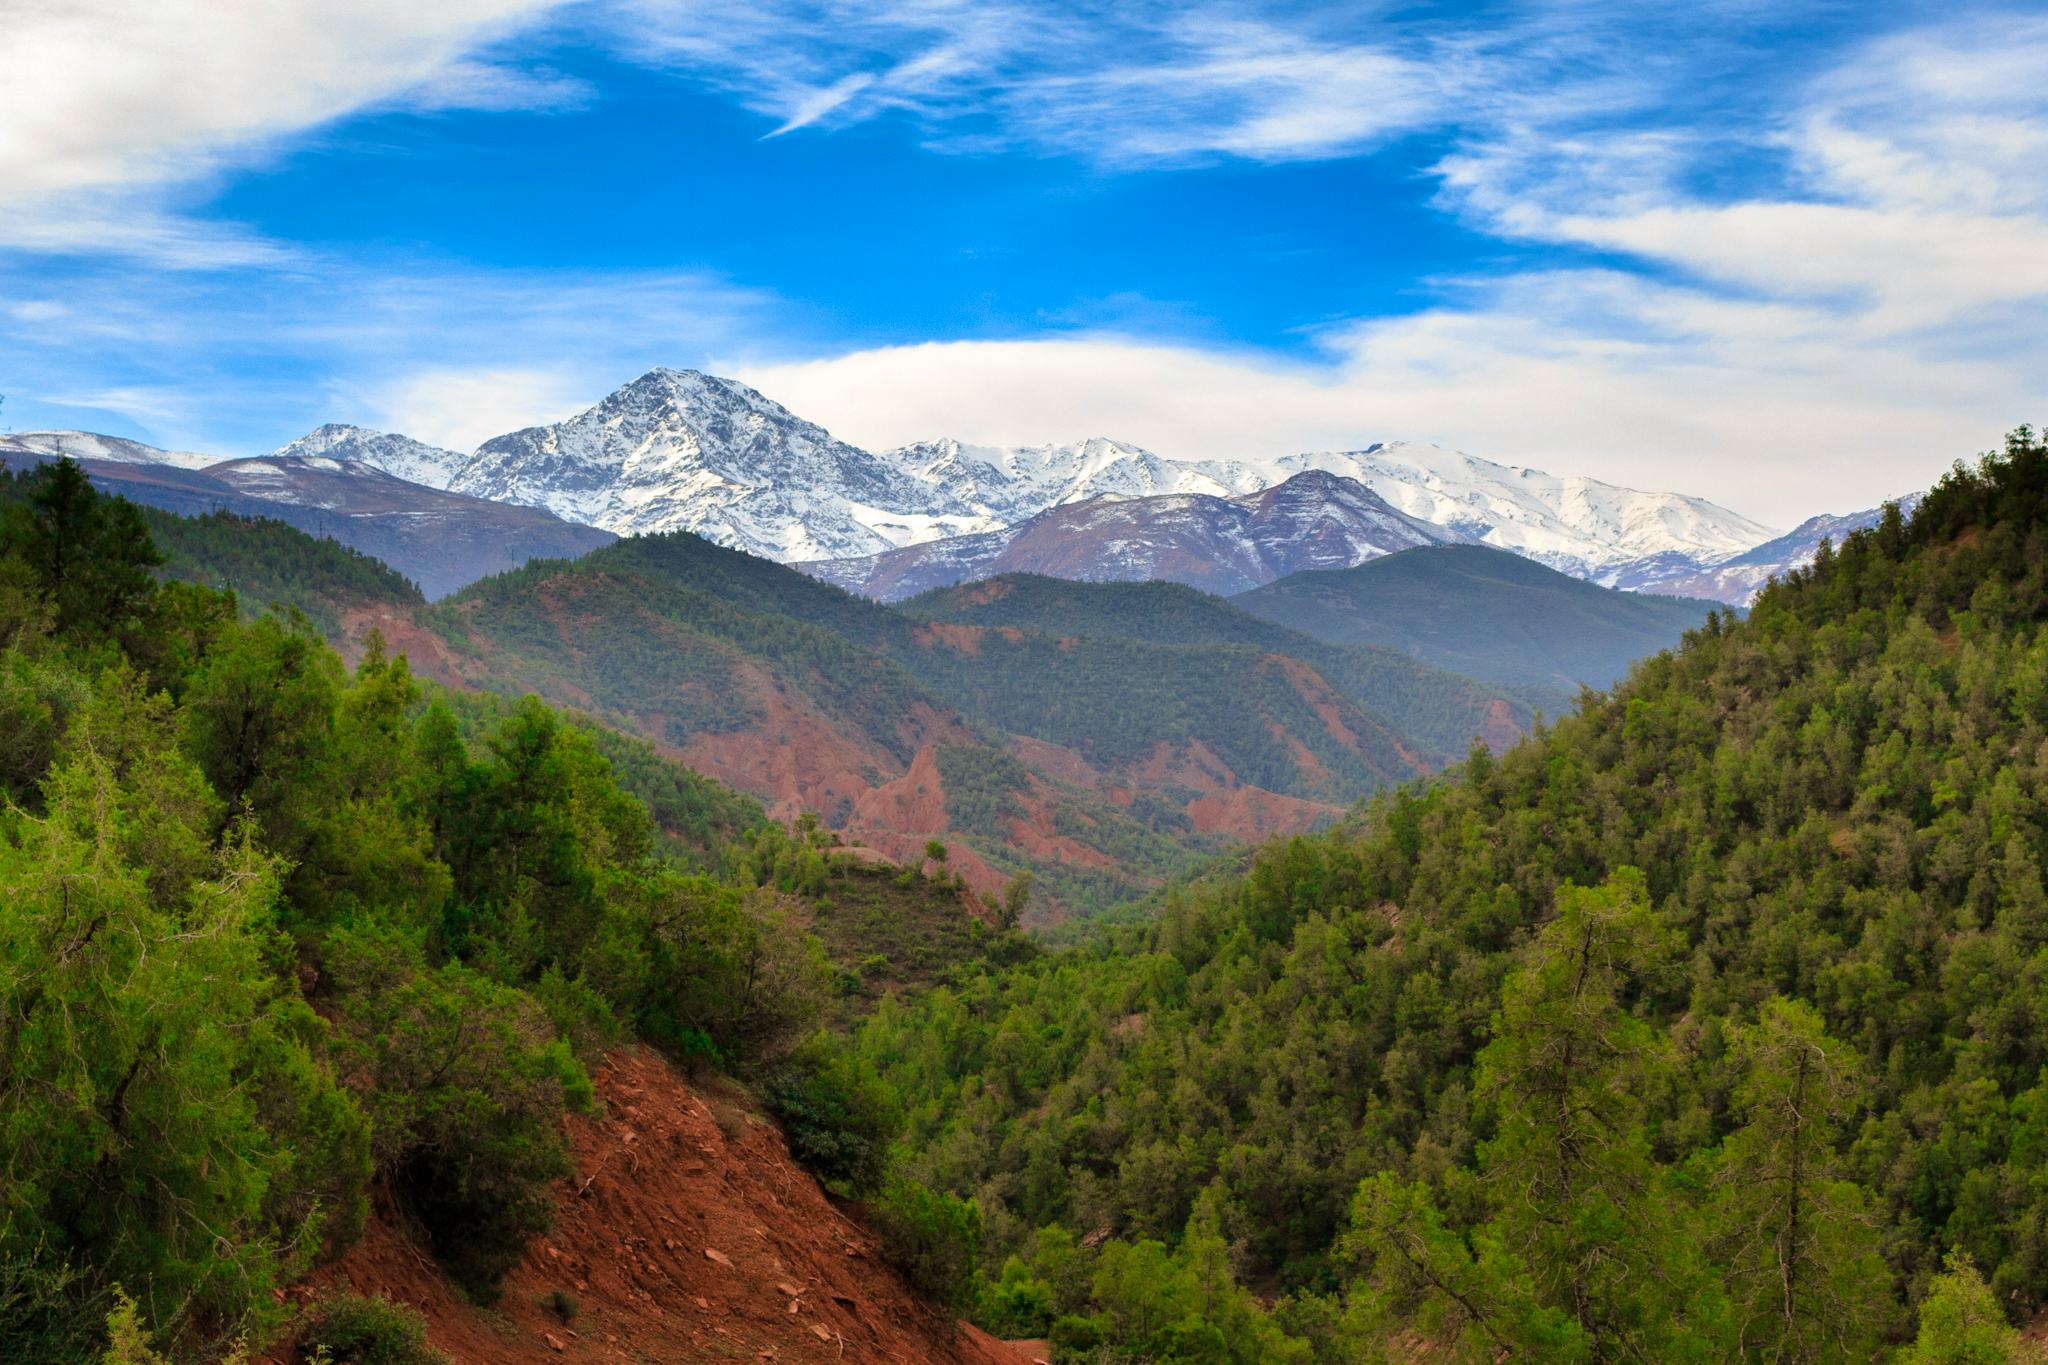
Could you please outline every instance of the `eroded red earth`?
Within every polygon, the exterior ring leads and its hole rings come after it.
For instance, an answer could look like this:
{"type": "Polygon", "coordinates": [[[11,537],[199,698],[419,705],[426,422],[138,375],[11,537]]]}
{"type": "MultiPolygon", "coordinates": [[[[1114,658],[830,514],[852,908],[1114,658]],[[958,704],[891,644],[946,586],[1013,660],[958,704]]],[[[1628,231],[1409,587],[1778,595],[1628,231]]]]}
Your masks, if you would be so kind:
{"type": "MultiPolygon", "coordinates": [[[[1042,1352],[1006,1345],[926,1304],[881,1256],[875,1236],[791,1160],[779,1130],[735,1101],[692,1086],[654,1054],[630,1048],[610,1054],[595,1078],[604,1113],[568,1121],[578,1172],[558,1186],[555,1228],[532,1243],[489,1310],[467,1303],[385,1209],[357,1245],[291,1293],[304,1303],[337,1289],[386,1297],[421,1310],[431,1342],[462,1365],[555,1362],[887,1362],[914,1365],[1026,1365],[1042,1352]],[[567,1319],[551,1305],[556,1290],[575,1298],[577,1311],[567,1319]]],[[[269,1353],[275,1363],[291,1358],[288,1342],[269,1353]]]]}

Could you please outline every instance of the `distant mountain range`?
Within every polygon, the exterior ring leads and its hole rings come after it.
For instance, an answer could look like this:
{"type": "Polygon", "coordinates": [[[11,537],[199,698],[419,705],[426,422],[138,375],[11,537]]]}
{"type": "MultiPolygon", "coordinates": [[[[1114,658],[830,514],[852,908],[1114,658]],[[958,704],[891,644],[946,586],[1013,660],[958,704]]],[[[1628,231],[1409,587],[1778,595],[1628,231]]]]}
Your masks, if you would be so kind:
{"type": "Polygon", "coordinates": [[[1172,581],[1227,596],[1304,569],[1341,568],[1412,547],[1461,540],[1463,535],[1401,513],[1360,481],[1310,470],[1263,491],[1232,497],[1184,493],[1124,499],[1102,496],[1050,508],[1010,528],[908,546],[871,556],[798,565],[805,571],[867,596],[890,602],[960,582],[1022,572],[1083,581],[1172,581]]]}
{"type": "Polygon", "coordinates": [[[429,597],[441,596],[481,577],[515,568],[535,558],[575,557],[617,539],[612,533],[566,522],[542,509],[497,503],[407,482],[367,463],[321,456],[296,455],[221,461],[195,468],[196,455],[158,462],[154,448],[78,433],[35,433],[0,437],[0,463],[16,469],[63,456],[75,457],[97,485],[141,504],[194,516],[219,511],[277,520],[370,554],[410,579],[429,597]]]}
{"type": "MultiPolygon", "coordinates": [[[[361,427],[328,424],[257,460],[228,461],[85,433],[45,432],[7,438],[15,455],[68,453],[109,466],[147,466],[230,480],[273,502],[371,516],[386,494],[343,495],[337,471],[371,471],[466,503],[410,495],[446,529],[483,504],[536,508],[554,518],[506,533],[481,513],[478,548],[494,537],[506,552],[393,563],[444,591],[549,541],[545,554],[573,552],[572,525],[623,536],[682,529],[883,598],[899,598],[943,584],[1022,570],[1104,582],[1157,576],[1232,593],[1308,568],[1340,568],[1422,544],[1485,543],[1601,585],[1745,603],[1767,576],[1807,559],[1820,534],[1876,515],[1815,519],[1787,536],[1703,499],[1508,466],[1426,444],[1400,443],[1245,460],[1180,460],[1103,438],[1031,447],[988,447],[941,439],[877,453],[848,444],[740,382],[686,370],[654,369],[567,420],[495,437],[468,454],[361,427]],[[290,461],[327,461],[318,480],[290,461]]],[[[321,527],[342,539],[368,530],[321,527]]]]}
{"type": "Polygon", "coordinates": [[[1622,677],[1635,661],[1676,644],[1685,631],[1701,625],[1713,604],[1704,601],[1608,590],[1509,553],[1477,544],[1421,548],[1337,570],[1300,573],[1235,596],[1231,604],[1254,616],[1337,645],[1367,645],[1396,650],[1427,663],[1543,699],[1547,713],[1558,715],[1581,685],[1603,690],[1622,677]]]}
{"type": "Polygon", "coordinates": [[[403,481],[373,460],[439,476],[451,462],[378,434],[328,428],[288,454],[193,467],[150,459],[150,448],[52,436],[0,444],[5,463],[29,466],[74,450],[100,487],[146,500],[172,575],[238,588],[250,609],[275,601],[299,607],[353,654],[375,630],[424,677],[509,698],[533,692],[602,720],[759,799],[781,818],[812,810],[846,838],[911,861],[936,837],[977,891],[992,894],[1016,871],[1032,871],[1049,904],[1073,907],[1114,902],[1249,841],[1332,822],[1373,791],[1433,774],[1480,742],[1505,748],[1621,654],[1650,653],[1672,642],[1705,608],[1602,589],[1499,550],[1430,541],[1439,531],[1395,510],[1359,481],[1310,470],[1254,495],[1096,499],[1029,519],[1183,506],[1218,515],[1244,535],[1212,541],[1183,527],[1182,560],[1125,561],[1128,572],[1174,572],[1213,560],[1226,566],[1228,584],[1292,569],[1258,594],[1362,574],[1394,587],[1374,609],[1406,629],[1376,634],[1311,619],[1299,629],[1179,582],[1091,582],[1011,573],[884,605],[775,562],[681,532],[614,539],[547,513],[403,481]],[[306,540],[302,530],[370,546],[440,597],[431,603],[374,559],[306,540]],[[1464,555],[1494,566],[1485,585],[1458,567],[1464,555]],[[1312,568],[1371,552],[1364,568],[1312,568]]]}

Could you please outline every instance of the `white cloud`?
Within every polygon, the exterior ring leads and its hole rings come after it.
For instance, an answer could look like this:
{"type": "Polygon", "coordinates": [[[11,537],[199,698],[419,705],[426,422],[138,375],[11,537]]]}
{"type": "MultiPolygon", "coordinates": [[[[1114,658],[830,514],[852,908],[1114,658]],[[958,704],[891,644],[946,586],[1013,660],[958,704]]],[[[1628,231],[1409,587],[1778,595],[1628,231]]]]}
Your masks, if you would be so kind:
{"type": "Polygon", "coordinates": [[[367,390],[361,425],[402,433],[431,444],[464,452],[509,429],[558,421],[588,406],[594,397],[586,383],[573,374],[542,368],[435,368],[408,373],[367,390]]]}
{"type": "Polygon", "coordinates": [[[941,343],[864,351],[818,361],[738,366],[739,376],[845,438],[880,448],[945,434],[983,443],[1022,444],[1100,434],[1135,442],[1171,456],[1224,457],[1361,446],[1375,440],[1414,439],[1456,446],[1493,459],[1600,477],[1623,485],[1697,492],[1765,521],[1788,525],[1819,510],[1851,511],[1932,481],[1952,459],[1995,445],[2003,428],[2042,405],[2048,347],[2032,346],[1992,363],[1945,358],[1935,351],[1840,334],[1832,311],[1779,304],[1732,304],[1689,290],[1602,271],[1522,277],[1482,302],[1357,326],[1330,337],[1327,359],[1306,364],[1100,334],[1055,340],[941,343]]]}
{"type": "Polygon", "coordinates": [[[1447,201],[1500,235],[1621,252],[1745,293],[1833,305],[1849,327],[1876,330],[1939,328],[1978,310],[2048,295],[2048,193],[2037,170],[2048,149],[2048,19],[1978,18],[1898,33],[1848,52],[1772,111],[1748,111],[1735,127],[1611,128],[1611,108],[1590,128],[1579,108],[1545,116],[1540,101],[1521,109],[1523,123],[1446,159],[1442,167],[1447,201]],[[1746,194],[1708,195],[1690,188],[1702,162],[1740,146],[1753,162],[1787,159],[1786,181],[1746,194]]]}
{"type": "Polygon", "coordinates": [[[238,259],[235,235],[174,220],[148,192],[193,182],[238,157],[258,154],[275,140],[377,102],[412,98],[429,107],[469,104],[492,108],[571,97],[564,81],[492,68],[475,57],[477,48],[547,9],[555,0],[296,0],[257,4],[219,0],[13,0],[0,8],[0,52],[5,54],[5,98],[0,100],[0,241],[36,249],[123,251],[184,264],[219,264],[238,259]]]}
{"type": "Polygon", "coordinates": [[[118,412],[137,427],[133,434],[161,445],[245,455],[265,452],[326,421],[358,422],[461,448],[522,425],[553,420],[656,364],[699,363],[708,348],[732,348],[763,329],[771,299],[694,272],[497,271],[420,265],[379,269],[320,259],[298,272],[161,272],[145,282],[119,266],[70,279],[61,306],[52,308],[32,269],[12,277],[0,267],[0,312],[30,324],[0,329],[0,358],[14,424],[75,425],[118,412]],[[81,411],[28,416],[29,399],[81,411]]]}
{"type": "Polygon", "coordinates": [[[622,42],[646,61],[692,71],[721,85],[747,106],[779,121],[770,137],[813,126],[836,127],[891,113],[914,118],[932,145],[967,150],[1023,144],[1116,165],[1174,163],[1216,155],[1282,161],[1346,154],[1429,123],[1448,111],[1457,64],[1392,25],[1366,25],[1371,36],[1327,37],[1305,18],[1287,22],[1228,4],[1159,7],[1102,5],[1053,6],[944,0],[848,0],[824,7],[788,1],[725,7],[645,0],[626,8],[622,42]]]}

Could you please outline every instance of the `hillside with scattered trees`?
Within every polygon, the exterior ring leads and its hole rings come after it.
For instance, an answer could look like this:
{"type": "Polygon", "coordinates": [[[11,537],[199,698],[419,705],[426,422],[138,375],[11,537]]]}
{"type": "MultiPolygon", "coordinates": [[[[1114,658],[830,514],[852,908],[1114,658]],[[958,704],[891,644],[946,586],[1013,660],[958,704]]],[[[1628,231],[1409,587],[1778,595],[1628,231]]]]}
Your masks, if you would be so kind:
{"type": "Polygon", "coordinates": [[[1065,1359],[1266,1361],[1455,1360],[2018,1360],[2018,1332],[2048,1301],[2048,894],[2048,450],[2022,429],[2003,452],[1950,474],[1907,520],[1896,510],[1765,593],[1747,621],[1720,614],[1531,741],[1498,756],[1478,749],[1451,780],[1386,795],[1353,824],[1262,848],[1247,874],[1171,893],[1156,919],[876,1014],[859,1032],[859,1053],[907,1102],[912,1170],[981,1206],[986,1246],[983,1322],[1019,1334],[1049,1333],[1065,1359]]]}

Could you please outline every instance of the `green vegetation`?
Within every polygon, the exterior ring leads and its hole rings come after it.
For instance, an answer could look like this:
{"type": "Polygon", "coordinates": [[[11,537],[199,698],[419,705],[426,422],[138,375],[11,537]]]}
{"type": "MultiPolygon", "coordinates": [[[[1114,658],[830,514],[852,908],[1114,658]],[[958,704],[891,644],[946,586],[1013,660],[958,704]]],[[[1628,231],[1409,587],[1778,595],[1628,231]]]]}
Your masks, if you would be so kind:
{"type": "Polygon", "coordinates": [[[1246,612],[1338,645],[1373,645],[1395,650],[1449,670],[1520,691],[1550,714],[1558,714],[1582,686],[1607,687],[1624,675],[1635,661],[1677,644],[1682,634],[1699,626],[1714,604],[1690,600],[1614,591],[1547,568],[1519,555],[1480,545],[1420,547],[1343,570],[1302,572],[1232,598],[1246,612]]]}
{"type": "MultiPolygon", "coordinates": [[[[1011,574],[960,586],[933,590],[898,605],[901,612],[921,619],[960,624],[1022,628],[1054,638],[1101,637],[1183,646],[1244,646],[1308,663],[1340,693],[1388,722],[1408,744],[1434,764],[1462,755],[1476,736],[1525,732],[1532,719],[1530,704],[1519,697],[1505,697],[1471,678],[1413,658],[1401,650],[1367,645],[1334,644],[1244,610],[1222,598],[1176,582],[1102,583],[1068,581],[1033,574],[1011,574]]],[[[1553,713],[1562,712],[1573,688],[1562,695],[1543,688],[1529,694],[1553,713]]],[[[1676,628],[1643,653],[1676,640],[1676,628]]]]}
{"type": "Polygon", "coordinates": [[[1043,1329],[1076,1358],[1137,1361],[1411,1358],[1581,1360],[2023,1359],[2013,1328],[2048,1304],[2048,992],[2048,803],[2048,450],[2022,430],[2003,453],[1947,477],[1908,521],[1896,512],[1767,592],[1746,622],[1720,614],[1534,740],[1498,756],[1477,749],[1452,781],[1383,796],[1358,824],[1262,849],[1246,874],[1169,893],[1158,918],[880,1008],[858,1031],[856,1050],[903,1097],[908,1168],[980,1209],[984,1240],[979,1311],[989,1323],[1043,1329]]]}
{"type": "Polygon", "coordinates": [[[283,522],[218,512],[201,517],[185,517],[152,508],[139,508],[150,537],[165,558],[162,572],[167,576],[235,593],[245,610],[253,614],[273,605],[301,610],[329,637],[338,632],[342,609],[371,603],[414,608],[425,601],[417,586],[375,558],[340,542],[310,535],[283,522]]]}
{"type": "MultiPolygon", "coordinates": [[[[1259,622],[1197,593],[1191,598],[1256,638],[1282,636],[1330,666],[1335,679],[1291,658],[1190,625],[1188,642],[1019,630],[976,631],[964,639],[794,571],[680,534],[626,539],[574,562],[544,561],[478,583],[421,614],[454,647],[476,656],[483,684],[509,697],[533,691],[661,744],[785,725],[791,712],[817,717],[847,739],[854,763],[865,750],[878,773],[938,741],[951,823],[1002,874],[1032,873],[1045,897],[1066,907],[1105,908],[1196,868],[1227,844],[1194,831],[1185,804],[1213,782],[1248,784],[1338,806],[1430,770],[1481,732],[1513,731],[1530,713],[1468,682],[1383,651],[1337,649],[1259,622]],[[1042,793],[1053,832],[1103,856],[1079,861],[1028,855],[1014,844],[1008,822],[1029,779],[1005,746],[1014,734],[1064,746],[1110,773],[1196,750],[1209,774],[1182,789],[1151,781],[1127,804],[1079,786],[1047,783],[1042,793]],[[1424,734],[1395,728],[1359,697],[1386,702],[1424,734]]],[[[845,821],[850,799],[819,813],[829,824],[845,821]]]]}
{"type": "MultiPolygon", "coordinates": [[[[481,1301],[552,1212],[552,1183],[569,1169],[563,1114],[593,1104],[585,1063],[598,1049],[628,1037],[765,1076],[810,1037],[834,983],[832,969],[777,890],[693,872],[671,849],[701,868],[742,867],[760,812],[652,753],[539,704],[429,697],[375,637],[350,671],[299,615],[244,620],[233,596],[154,574],[162,558],[132,506],[98,494],[65,461],[8,482],[0,547],[0,1359],[76,1359],[195,1360],[268,1339],[283,1325],[279,1288],[360,1234],[373,1181],[392,1191],[455,1280],[481,1301]],[[621,780],[649,793],[666,830],[621,780]]],[[[220,564],[262,564],[303,551],[309,562],[265,569],[278,583],[320,583],[334,557],[257,522],[207,520],[182,543],[215,544],[220,564]]],[[[316,1324],[327,1359],[424,1359],[408,1321],[384,1305],[341,1305],[316,1324]]]]}
{"type": "Polygon", "coordinates": [[[299,1359],[308,1364],[343,1365],[447,1365],[446,1357],[426,1344],[424,1323],[416,1311],[388,1300],[350,1295],[337,1295],[322,1300],[300,1340],[299,1359]]]}

